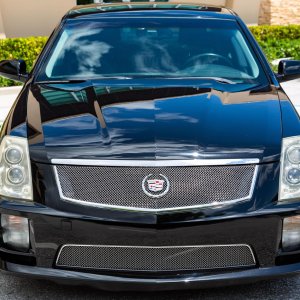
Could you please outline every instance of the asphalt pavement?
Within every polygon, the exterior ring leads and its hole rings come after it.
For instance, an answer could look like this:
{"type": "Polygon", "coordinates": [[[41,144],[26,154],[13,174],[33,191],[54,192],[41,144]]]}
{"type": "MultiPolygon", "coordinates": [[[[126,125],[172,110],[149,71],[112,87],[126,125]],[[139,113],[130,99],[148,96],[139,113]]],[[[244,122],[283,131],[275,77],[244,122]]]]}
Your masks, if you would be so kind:
{"type": "MultiPolygon", "coordinates": [[[[187,300],[220,299],[240,300],[257,299],[269,300],[282,299],[286,300],[295,299],[300,299],[300,275],[273,280],[260,282],[253,284],[205,290],[189,291],[160,292],[142,293],[123,293],[105,292],[95,289],[77,286],[65,286],[46,281],[35,280],[28,278],[18,278],[6,273],[0,272],[0,300],[9,299],[16,299],[20,300],[29,299],[41,299],[45,300],[50,299],[60,299],[58,300],[70,299],[74,300],[79,299],[123,300],[173,300],[183,299],[187,300]]],[[[20,88],[12,88],[0,91],[0,119],[7,113],[20,88]]],[[[295,106],[300,112],[300,81],[294,81],[289,83],[285,83],[284,87],[289,95],[295,106]]]]}

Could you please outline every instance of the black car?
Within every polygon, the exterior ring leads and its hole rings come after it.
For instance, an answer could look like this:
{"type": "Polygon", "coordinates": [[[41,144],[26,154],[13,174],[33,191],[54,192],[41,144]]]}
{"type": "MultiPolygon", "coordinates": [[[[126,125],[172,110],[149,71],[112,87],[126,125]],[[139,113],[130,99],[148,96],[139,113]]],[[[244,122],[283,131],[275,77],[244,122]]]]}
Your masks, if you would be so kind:
{"type": "Polygon", "coordinates": [[[281,87],[280,82],[300,77],[300,61],[281,61],[278,74],[273,72],[256,42],[244,23],[232,11],[222,8],[173,3],[152,2],[93,5],[76,7],[67,14],[53,33],[30,74],[26,74],[26,66],[23,60],[4,61],[0,62],[0,74],[6,77],[26,82],[2,128],[1,137],[0,185],[1,243],[0,247],[1,269],[18,275],[45,278],[64,283],[85,284],[109,290],[159,290],[184,289],[236,284],[300,272],[300,120],[292,104],[281,87]]]}

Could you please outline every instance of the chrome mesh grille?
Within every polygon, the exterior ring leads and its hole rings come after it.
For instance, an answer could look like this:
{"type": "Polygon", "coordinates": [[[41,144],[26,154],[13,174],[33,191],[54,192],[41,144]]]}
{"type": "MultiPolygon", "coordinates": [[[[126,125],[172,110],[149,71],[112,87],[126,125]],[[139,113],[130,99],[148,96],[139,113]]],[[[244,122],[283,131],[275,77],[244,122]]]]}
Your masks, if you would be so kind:
{"type": "Polygon", "coordinates": [[[251,198],[252,188],[254,184],[257,165],[215,166],[177,167],[119,167],[58,165],[55,166],[56,176],[62,199],[71,201],[86,205],[116,207],[128,209],[153,210],[163,210],[207,206],[246,200],[251,198]],[[145,177],[150,174],[163,175],[168,178],[170,185],[168,193],[160,198],[152,198],[145,194],[142,187],[142,183],[145,177]]]}
{"type": "Polygon", "coordinates": [[[153,247],[123,246],[66,245],[60,249],[56,263],[57,267],[82,268],[100,270],[146,271],[173,271],[192,270],[190,271],[238,267],[250,267],[256,264],[252,249],[247,245],[233,245],[191,246],[153,247]]]}

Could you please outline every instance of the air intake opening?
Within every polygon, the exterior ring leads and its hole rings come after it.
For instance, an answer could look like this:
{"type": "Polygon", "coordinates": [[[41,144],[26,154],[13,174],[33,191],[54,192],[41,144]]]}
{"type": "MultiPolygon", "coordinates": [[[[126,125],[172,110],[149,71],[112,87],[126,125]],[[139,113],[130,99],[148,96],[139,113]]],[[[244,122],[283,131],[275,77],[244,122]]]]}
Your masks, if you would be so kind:
{"type": "Polygon", "coordinates": [[[193,271],[234,268],[253,267],[256,265],[255,259],[251,248],[247,245],[219,245],[197,246],[180,246],[158,247],[136,246],[122,246],[110,245],[106,246],[100,245],[63,245],[59,252],[56,263],[58,267],[101,270],[158,272],[167,271],[193,271]]]}

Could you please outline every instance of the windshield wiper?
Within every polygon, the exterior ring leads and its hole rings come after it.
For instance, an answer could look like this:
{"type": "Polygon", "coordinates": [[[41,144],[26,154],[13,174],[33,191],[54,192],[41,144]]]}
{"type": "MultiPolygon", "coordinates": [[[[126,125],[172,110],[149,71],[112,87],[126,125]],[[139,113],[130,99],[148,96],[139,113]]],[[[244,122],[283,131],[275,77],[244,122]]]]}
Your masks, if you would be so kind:
{"type": "Polygon", "coordinates": [[[185,79],[206,80],[211,80],[224,84],[236,84],[236,82],[230,80],[225,78],[217,77],[206,77],[186,76],[182,77],[172,76],[147,75],[142,75],[140,76],[120,76],[102,77],[85,80],[81,79],[59,80],[53,80],[39,81],[35,83],[40,84],[77,84],[96,81],[103,80],[120,79],[118,80],[127,79],[140,79],[155,78],[183,80],[185,79]]]}
{"type": "Polygon", "coordinates": [[[83,83],[87,82],[89,80],[48,80],[44,81],[38,81],[34,83],[41,84],[62,84],[83,83]]]}
{"type": "Polygon", "coordinates": [[[231,80],[219,77],[208,77],[204,79],[211,79],[216,81],[220,83],[229,84],[235,84],[237,83],[231,80]]]}
{"type": "Polygon", "coordinates": [[[227,84],[235,84],[237,83],[233,81],[225,78],[217,77],[210,77],[192,76],[171,76],[154,74],[152,75],[147,74],[143,75],[134,75],[133,78],[136,79],[146,79],[150,78],[153,79],[157,78],[162,79],[168,79],[183,80],[187,79],[204,80],[212,80],[220,83],[227,84]]]}
{"type": "Polygon", "coordinates": [[[119,79],[132,79],[132,77],[122,76],[112,76],[110,77],[102,77],[90,79],[78,79],[60,80],[54,80],[38,81],[35,83],[40,84],[70,84],[83,83],[95,81],[102,80],[119,79]]]}
{"type": "Polygon", "coordinates": [[[200,77],[192,76],[186,77],[187,76],[183,77],[170,77],[168,78],[179,79],[189,79],[212,80],[220,83],[227,84],[236,84],[236,82],[230,80],[225,78],[217,77],[200,77]]]}

